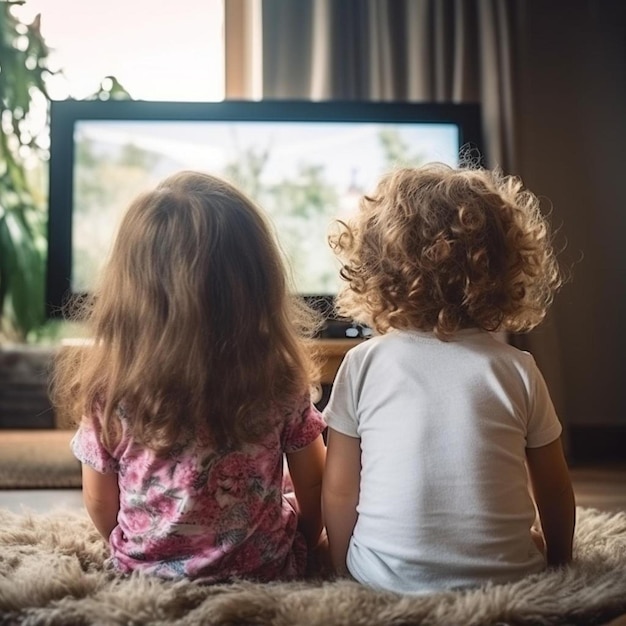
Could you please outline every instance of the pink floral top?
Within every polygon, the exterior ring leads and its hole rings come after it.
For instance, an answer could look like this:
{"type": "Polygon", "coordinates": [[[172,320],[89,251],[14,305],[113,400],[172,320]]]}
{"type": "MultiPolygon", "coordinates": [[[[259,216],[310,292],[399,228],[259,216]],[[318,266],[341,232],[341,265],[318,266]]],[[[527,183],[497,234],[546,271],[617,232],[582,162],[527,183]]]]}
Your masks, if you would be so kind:
{"type": "Polygon", "coordinates": [[[207,436],[196,433],[164,458],[159,458],[151,451],[134,443],[129,437],[123,411],[118,412],[124,432],[120,443],[110,454],[100,442],[100,415],[97,411],[88,419],[84,419],[71,442],[71,448],[77,459],[101,473],[117,472],[120,493],[120,507],[116,525],[109,538],[112,562],[122,572],[139,570],[170,579],[186,577],[208,582],[218,582],[240,577],[263,581],[292,579],[304,575],[306,563],[306,544],[297,529],[297,514],[283,493],[283,455],[304,448],[315,440],[326,426],[321,416],[307,396],[298,405],[282,409],[277,416],[277,428],[256,444],[247,444],[235,451],[225,452],[215,449],[207,436]]]}

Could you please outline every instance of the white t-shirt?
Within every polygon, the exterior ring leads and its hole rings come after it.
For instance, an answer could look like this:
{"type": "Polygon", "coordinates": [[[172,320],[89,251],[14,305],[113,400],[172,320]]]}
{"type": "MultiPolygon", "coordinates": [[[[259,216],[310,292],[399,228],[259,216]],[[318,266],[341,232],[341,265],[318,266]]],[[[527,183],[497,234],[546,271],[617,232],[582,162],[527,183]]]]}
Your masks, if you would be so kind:
{"type": "Polygon", "coordinates": [[[324,416],[331,429],[360,439],[362,467],[357,521],[349,547],[346,566],[359,582],[377,588],[416,593],[514,580],[545,568],[545,560],[531,539],[530,528],[537,514],[529,491],[524,449],[544,446],[559,438],[561,427],[542,376],[532,356],[498,340],[486,332],[474,329],[460,331],[452,341],[443,342],[430,332],[394,331],[367,341],[349,351],[339,369],[324,416]]]}

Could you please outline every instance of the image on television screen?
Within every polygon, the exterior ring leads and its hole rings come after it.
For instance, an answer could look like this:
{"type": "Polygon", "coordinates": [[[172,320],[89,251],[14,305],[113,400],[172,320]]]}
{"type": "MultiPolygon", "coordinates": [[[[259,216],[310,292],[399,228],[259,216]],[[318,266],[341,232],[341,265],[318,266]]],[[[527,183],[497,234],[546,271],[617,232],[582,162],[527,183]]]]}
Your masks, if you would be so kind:
{"type": "Polygon", "coordinates": [[[75,293],[90,292],[98,272],[107,257],[120,217],[136,194],[153,187],[167,175],[183,169],[199,170],[226,178],[247,193],[268,213],[294,279],[294,286],[300,294],[335,294],[340,286],[339,265],[327,243],[327,233],[333,219],[347,216],[357,208],[359,197],[372,189],[382,174],[398,165],[418,165],[432,160],[457,165],[459,156],[459,128],[453,123],[334,122],[197,120],[88,120],[77,120],[74,127],[71,290],[75,293]]]}

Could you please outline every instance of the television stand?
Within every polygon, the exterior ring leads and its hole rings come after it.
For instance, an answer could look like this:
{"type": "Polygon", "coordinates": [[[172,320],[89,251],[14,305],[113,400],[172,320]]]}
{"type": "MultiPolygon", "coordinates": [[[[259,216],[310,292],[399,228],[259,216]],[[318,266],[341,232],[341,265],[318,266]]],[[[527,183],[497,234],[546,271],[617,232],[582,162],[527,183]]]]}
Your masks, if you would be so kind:
{"type": "Polygon", "coordinates": [[[316,340],[316,347],[318,347],[319,353],[322,361],[320,382],[324,385],[332,385],[337,371],[347,351],[352,348],[360,344],[365,339],[329,339],[321,338],[316,340]]]}

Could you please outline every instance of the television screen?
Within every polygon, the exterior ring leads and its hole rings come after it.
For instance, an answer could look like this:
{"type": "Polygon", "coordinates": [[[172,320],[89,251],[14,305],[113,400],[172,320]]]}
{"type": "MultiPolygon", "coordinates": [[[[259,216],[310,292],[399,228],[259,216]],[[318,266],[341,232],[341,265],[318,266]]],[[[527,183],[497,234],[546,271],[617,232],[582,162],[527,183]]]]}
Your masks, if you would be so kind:
{"type": "Polygon", "coordinates": [[[306,297],[331,299],[340,286],[339,266],[327,244],[327,231],[333,219],[348,215],[356,209],[359,197],[372,189],[381,175],[397,165],[416,165],[433,160],[458,165],[461,147],[469,145],[480,153],[480,126],[478,105],[277,101],[201,103],[122,101],[55,101],[51,107],[48,280],[47,303],[50,316],[58,315],[68,297],[90,293],[94,280],[107,257],[122,213],[139,192],[151,188],[170,173],[185,169],[203,170],[228,179],[248,194],[268,213],[293,276],[294,289],[306,297]]]}

